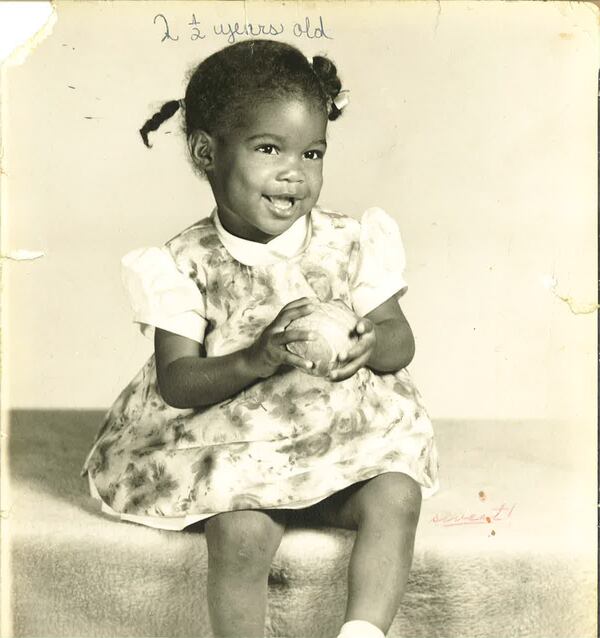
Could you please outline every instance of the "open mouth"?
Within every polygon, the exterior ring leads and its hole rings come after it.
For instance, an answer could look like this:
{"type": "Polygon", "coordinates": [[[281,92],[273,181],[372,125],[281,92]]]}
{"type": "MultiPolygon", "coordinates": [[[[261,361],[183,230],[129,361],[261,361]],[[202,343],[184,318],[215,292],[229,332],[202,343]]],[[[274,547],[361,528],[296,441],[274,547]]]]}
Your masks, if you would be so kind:
{"type": "Polygon", "coordinates": [[[294,197],[288,196],[270,196],[264,195],[265,199],[273,206],[273,208],[280,212],[285,212],[290,210],[293,206],[296,200],[294,197]]]}

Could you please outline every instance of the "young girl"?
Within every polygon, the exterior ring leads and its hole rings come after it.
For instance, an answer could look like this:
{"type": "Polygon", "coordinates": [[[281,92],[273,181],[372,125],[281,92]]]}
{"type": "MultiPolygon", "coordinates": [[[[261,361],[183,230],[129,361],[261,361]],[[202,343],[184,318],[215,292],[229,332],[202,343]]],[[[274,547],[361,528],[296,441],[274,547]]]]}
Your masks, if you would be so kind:
{"type": "Polygon", "coordinates": [[[85,465],[93,495],[102,500],[104,511],[153,527],[178,530],[203,519],[208,549],[208,607],[215,636],[263,636],[269,567],[287,523],[300,514],[322,523],[358,531],[350,561],[346,619],[339,636],[383,637],[395,615],[408,578],[422,494],[428,495],[437,489],[437,460],[431,424],[406,369],[414,354],[414,338],[397,300],[407,287],[403,279],[404,254],[397,226],[381,209],[368,209],[361,221],[317,207],[327,142],[327,123],[339,116],[346,100],[334,64],[320,55],[309,61],[296,48],[272,40],[249,40],[227,47],[204,60],[191,75],[184,100],[169,102],[139,131],[148,147],[148,135],[182,106],[190,156],[197,171],[208,180],[217,203],[213,211],[160,247],[135,250],[123,258],[124,280],[142,330],[154,329],[155,352],[110,409],[85,465]],[[284,330],[294,319],[311,314],[317,301],[341,300],[356,312],[356,343],[340,357],[327,377],[312,375],[313,363],[289,352],[287,343],[314,339],[319,328],[284,330]]]}

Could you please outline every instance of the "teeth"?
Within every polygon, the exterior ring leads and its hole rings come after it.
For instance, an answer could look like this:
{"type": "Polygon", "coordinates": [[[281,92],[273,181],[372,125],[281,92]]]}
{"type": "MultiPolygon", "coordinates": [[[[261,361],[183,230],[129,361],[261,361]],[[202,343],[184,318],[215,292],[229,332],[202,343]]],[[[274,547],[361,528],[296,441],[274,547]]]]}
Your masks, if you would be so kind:
{"type": "Polygon", "coordinates": [[[275,208],[282,211],[287,210],[292,207],[293,203],[292,199],[285,197],[275,197],[271,196],[269,198],[271,202],[275,208]]]}

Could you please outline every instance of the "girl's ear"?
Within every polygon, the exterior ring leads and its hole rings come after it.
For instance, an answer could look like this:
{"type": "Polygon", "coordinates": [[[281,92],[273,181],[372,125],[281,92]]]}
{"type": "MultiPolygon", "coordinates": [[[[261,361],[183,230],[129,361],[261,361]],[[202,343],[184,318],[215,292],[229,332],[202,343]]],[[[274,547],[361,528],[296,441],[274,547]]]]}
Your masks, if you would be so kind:
{"type": "Polygon", "coordinates": [[[189,145],[191,154],[194,161],[203,172],[209,171],[213,165],[214,141],[210,135],[204,131],[199,130],[192,133],[189,145]]]}

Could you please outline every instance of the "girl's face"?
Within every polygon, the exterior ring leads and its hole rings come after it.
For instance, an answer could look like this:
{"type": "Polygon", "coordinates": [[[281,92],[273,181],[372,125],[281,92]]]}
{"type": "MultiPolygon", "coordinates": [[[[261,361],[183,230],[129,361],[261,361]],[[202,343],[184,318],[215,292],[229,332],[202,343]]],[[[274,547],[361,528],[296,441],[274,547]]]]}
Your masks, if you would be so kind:
{"type": "Polygon", "coordinates": [[[206,171],[217,203],[220,221],[228,232],[245,239],[265,243],[284,232],[299,218],[308,214],[316,203],[322,186],[323,157],[326,149],[327,116],[316,104],[293,98],[283,99],[260,103],[246,114],[245,122],[235,129],[211,139],[212,161],[206,171]]]}

